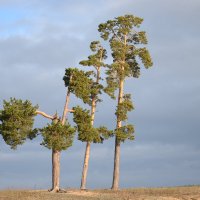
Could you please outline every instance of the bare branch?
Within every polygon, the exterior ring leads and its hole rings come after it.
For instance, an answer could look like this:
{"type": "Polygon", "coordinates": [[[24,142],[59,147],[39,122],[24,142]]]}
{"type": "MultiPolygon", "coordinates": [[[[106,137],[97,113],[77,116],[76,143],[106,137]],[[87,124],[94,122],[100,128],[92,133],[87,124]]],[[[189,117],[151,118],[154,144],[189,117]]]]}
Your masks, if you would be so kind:
{"type": "Polygon", "coordinates": [[[67,110],[68,112],[72,113],[76,112],[73,110],[67,110]]]}
{"type": "Polygon", "coordinates": [[[37,109],[36,114],[42,115],[42,116],[52,120],[55,119],[55,116],[53,116],[49,115],[44,112],[38,110],[37,109]]]}
{"type": "Polygon", "coordinates": [[[122,42],[121,38],[119,38],[119,37],[112,28],[112,31],[115,37],[121,42],[122,42]]]}

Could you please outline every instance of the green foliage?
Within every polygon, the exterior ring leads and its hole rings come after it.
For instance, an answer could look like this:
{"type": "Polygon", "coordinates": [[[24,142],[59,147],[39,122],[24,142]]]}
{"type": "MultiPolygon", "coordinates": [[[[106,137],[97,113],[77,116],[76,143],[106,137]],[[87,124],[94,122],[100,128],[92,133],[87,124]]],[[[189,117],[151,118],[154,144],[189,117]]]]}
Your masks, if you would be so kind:
{"type": "Polygon", "coordinates": [[[90,49],[94,52],[96,53],[91,55],[89,57],[88,55],[88,60],[86,60],[80,61],[80,64],[84,66],[93,66],[97,68],[106,66],[106,64],[104,64],[103,60],[107,58],[107,54],[106,50],[102,47],[99,41],[92,41],[90,45],[90,49]]]}
{"type": "Polygon", "coordinates": [[[75,124],[76,122],[78,133],[78,139],[82,141],[83,142],[93,142],[98,143],[102,142],[102,139],[99,134],[97,129],[93,127],[91,123],[92,119],[90,113],[89,115],[89,110],[83,109],[80,107],[78,106],[73,108],[74,112],[74,117],[73,117],[75,124]]]}
{"type": "Polygon", "coordinates": [[[108,130],[107,128],[108,127],[102,126],[98,128],[97,129],[100,136],[101,134],[101,136],[104,140],[107,139],[108,139],[114,135],[113,131],[112,130],[108,130]]]}
{"type": "Polygon", "coordinates": [[[137,59],[141,60],[145,68],[148,68],[152,66],[152,61],[150,55],[148,51],[145,47],[142,47],[142,45],[146,45],[148,42],[146,37],[146,33],[143,31],[137,31],[141,24],[144,19],[131,15],[127,15],[118,17],[113,20],[109,20],[105,23],[100,24],[98,29],[101,35],[104,40],[109,40],[111,49],[112,50],[113,64],[108,68],[107,73],[108,77],[107,78],[107,86],[104,91],[114,99],[114,91],[118,88],[117,85],[120,80],[124,80],[127,77],[134,76],[132,77],[138,78],[140,75],[140,66],[137,59]]]}
{"type": "Polygon", "coordinates": [[[91,100],[93,100],[94,99],[96,103],[102,100],[99,98],[99,94],[102,94],[103,85],[99,84],[100,83],[93,82],[91,86],[91,91],[90,89],[91,95],[91,100]]]}
{"type": "Polygon", "coordinates": [[[107,75],[106,79],[107,85],[104,89],[104,92],[108,94],[112,99],[116,99],[115,94],[115,92],[119,85],[119,82],[117,78],[115,77],[117,76],[116,71],[115,73],[113,69],[112,71],[112,65],[107,67],[109,68],[106,73],[107,75]]]}
{"type": "MultiPolygon", "coordinates": [[[[83,60],[79,63],[84,66],[91,66],[95,68],[97,70],[87,73],[89,74],[92,81],[91,80],[90,90],[87,91],[90,92],[90,96],[92,104],[90,104],[92,108],[95,112],[96,106],[98,101],[101,101],[100,97],[99,99],[99,94],[101,94],[103,90],[103,85],[100,84],[101,77],[100,76],[100,69],[101,67],[105,67],[108,65],[104,64],[103,60],[107,58],[107,54],[106,50],[102,47],[99,41],[95,41],[91,42],[90,47],[91,51],[95,53],[91,55],[89,55],[87,60],[83,60]]],[[[112,132],[107,130],[107,128],[105,127],[94,128],[93,123],[95,113],[93,113],[92,112],[93,118],[91,115],[89,110],[83,109],[79,106],[72,109],[74,109],[74,121],[77,125],[78,133],[78,139],[84,142],[90,142],[99,143],[103,142],[104,139],[108,139],[112,134],[112,132]]]]}
{"type": "Polygon", "coordinates": [[[1,133],[6,144],[10,145],[12,149],[16,149],[18,145],[20,145],[24,143],[24,142],[27,138],[32,139],[36,136],[37,132],[36,128],[33,130],[34,117],[36,116],[36,111],[38,108],[38,106],[33,106],[31,102],[27,100],[24,101],[20,99],[10,98],[10,100],[8,101],[3,100],[3,108],[0,112],[0,123],[1,121],[0,128],[0,133],[1,133]]]}
{"type": "MultiPolygon", "coordinates": [[[[107,75],[106,82],[107,80],[107,85],[104,90],[111,98],[115,99],[115,91],[120,88],[123,95],[123,83],[127,77],[133,77],[138,78],[140,75],[140,65],[142,64],[146,68],[152,67],[152,61],[149,52],[145,46],[148,43],[145,31],[137,31],[144,19],[131,15],[123,15],[125,16],[120,16],[99,25],[99,30],[101,37],[105,40],[109,40],[110,46],[112,53],[113,62],[108,68],[106,73],[107,75]]],[[[124,95],[122,100],[118,102],[117,108],[115,113],[117,117],[117,124],[127,120],[127,112],[133,110],[133,105],[131,101],[130,95],[124,95]]],[[[118,128],[114,131],[118,141],[124,141],[127,139],[134,139],[133,135],[134,129],[132,125],[127,125],[118,128]]]]}
{"type": "Polygon", "coordinates": [[[123,96],[123,98],[122,102],[118,104],[116,111],[116,113],[115,113],[118,118],[119,121],[124,121],[128,119],[127,114],[128,110],[129,112],[134,109],[133,104],[131,100],[131,95],[129,94],[127,94],[123,96]]]}
{"type": "Polygon", "coordinates": [[[115,135],[116,135],[118,141],[122,141],[123,143],[126,139],[133,140],[134,140],[134,134],[133,136],[134,130],[134,129],[133,125],[129,124],[130,125],[126,125],[116,129],[115,131],[115,135]]]}
{"type": "Polygon", "coordinates": [[[76,68],[67,68],[65,71],[65,76],[63,77],[64,83],[65,81],[65,86],[69,88],[70,92],[74,93],[78,98],[82,99],[84,103],[90,104],[91,102],[91,89],[93,82],[91,78],[88,77],[91,75],[91,72],[85,72],[76,68]]]}
{"type": "Polygon", "coordinates": [[[98,29],[101,34],[101,36],[104,40],[108,40],[110,35],[111,39],[111,40],[116,38],[120,39],[122,38],[123,40],[124,35],[131,32],[133,27],[140,27],[141,22],[142,24],[143,19],[132,15],[124,15],[126,16],[121,16],[117,17],[113,20],[109,20],[105,23],[100,24],[98,29]]]}
{"type": "Polygon", "coordinates": [[[83,109],[79,106],[73,108],[74,112],[74,122],[76,123],[78,132],[78,139],[83,142],[87,142],[102,143],[104,139],[108,139],[111,135],[112,137],[112,131],[107,130],[107,128],[105,127],[94,128],[92,124],[92,119],[90,113],[90,111],[86,109],[83,109]]]}
{"type": "Polygon", "coordinates": [[[148,68],[153,65],[152,64],[151,58],[149,52],[146,48],[139,48],[138,51],[138,55],[140,58],[142,62],[145,67],[146,68],[148,68]]]}
{"type": "Polygon", "coordinates": [[[96,70],[97,71],[90,74],[94,76],[94,78],[93,78],[90,76],[93,80],[91,87],[91,99],[95,99],[96,103],[97,101],[101,101],[98,95],[102,93],[103,87],[99,82],[101,78],[100,75],[100,67],[104,67],[108,66],[102,61],[107,58],[107,54],[106,50],[102,47],[99,41],[93,41],[92,43],[91,41],[90,47],[91,51],[95,53],[89,56],[88,55],[88,60],[84,60],[80,61],[80,64],[84,66],[93,66],[96,70]],[[96,78],[96,80],[93,79],[96,78]]]}
{"type": "MultiPolygon", "coordinates": [[[[133,42],[133,44],[137,45],[140,44],[147,44],[148,43],[146,35],[147,34],[143,31],[139,31],[141,32],[138,32],[134,34],[133,34],[132,38],[133,42]]],[[[129,39],[128,42],[130,41],[129,39]]]]}
{"type": "Polygon", "coordinates": [[[72,128],[69,123],[67,123],[64,125],[59,121],[57,122],[53,122],[40,130],[41,133],[43,137],[43,142],[40,144],[42,145],[49,149],[51,149],[59,151],[65,150],[71,146],[72,146],[73,140],[76,130],[73,126],[72,128]]]}

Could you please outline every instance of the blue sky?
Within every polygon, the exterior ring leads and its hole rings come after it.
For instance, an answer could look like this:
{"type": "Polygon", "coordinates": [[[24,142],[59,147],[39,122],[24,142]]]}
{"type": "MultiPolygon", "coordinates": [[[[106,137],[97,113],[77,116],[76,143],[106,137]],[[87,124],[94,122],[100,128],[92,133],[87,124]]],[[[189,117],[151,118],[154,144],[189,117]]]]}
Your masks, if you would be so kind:
{"type": "MultiPolygon", "coordinates": [[[[120,187],[143,187],[166,186],[200,184],[200,163],[199,159],[200,151],[200,138],[199,134],[200,128],[200,109],[198,105],[200,101],[200,70],[199,66],[200,60],[199,54],[200,44],[200,12],[200,2],[196,0],[189,1],[183,0],[170,0],[166,1],[156,0],[131,0],[69,1],[9,0],[1,0],[0,5],[0,72],[1,76],[0,83],[0,108],[3,100],[13,97],[31,100],[35,104],[39,104],[41,110],[53,114],[56,110],[61,114],[65,98],[65,89],[62,79],[66,67],[77,66],[80,60],[84,59],[90,54],[89,47],[90,42],[94,40],[101,40],[97,30],[98,24],[118,16],[126,14],[132,14],[144,18],[144,22],[141,29],[146,31],[149,39],[148,47],[151,53],[154,65],[150,70],[143,69],[139,79],[129,79],[126,83],[126,92],[132,93],[135,109],[129,116],[129,122],[134,124],[136,141],[122,143],[121,154],[121,168],[120,187]]],[[[40,145],[41,138],[26,143],[15,151],[11,151],[0,136],[0,188],[51,188],[51,152],[40,145]]],[[[107,188],[111,187],[113,163],[114,140],[112,139],[101,145],[92,145],[91,157],[88,178],[88,188],[107,188]]],[[[62,153],[61,164],[61,184],[62,188],[71,187],[79,187],[85,144],[76,140],[71,148],[62,153]]],[[[115,103],[104,94],[103,102],[99,105],[95,125],[103,124],[112,129],[115,125],[114,121],[115,103]]],[[[35,126],[43,126],[48,122],[37,116],[35,126]]],[[[80,103],[73,96],[70,106],[80,103]]],[[[107,44],[102,41],[103,45],[108,48],[107,44]]],[[[112,61],[109,56],[108,62],[112,61]]]]}
{"type": "Polygon", "coordinates": [[[27,34],[29,30],[28,25],[23,25],[19,26],[19,24],[27,18],[31,18],[31,10],[27,10],[16,6],[1,6],[0,9],[0,25],[1,31],[0,35],[6,37],[18,34],[27,34]]]}

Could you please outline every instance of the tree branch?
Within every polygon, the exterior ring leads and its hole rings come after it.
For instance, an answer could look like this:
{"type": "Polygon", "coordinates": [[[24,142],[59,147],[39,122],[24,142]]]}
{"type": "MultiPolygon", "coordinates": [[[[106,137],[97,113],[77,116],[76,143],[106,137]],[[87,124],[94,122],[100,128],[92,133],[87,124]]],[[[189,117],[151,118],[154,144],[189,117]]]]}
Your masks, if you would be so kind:
{"type": "Polygon", "coordinates": [[[70,110],[66,110],[71,113],[75,112],[76,111],[72,110],[68,109],[70,110]]]}
{"type": "Polygon", "coordinates": [[[52,116],[47,114],[44,112],[38,110],[37,109],[36,114],[42,115],[42,116],[52,120],[55,119],[56,116],[52,116]]]}
{"type": "Polygon", "coordinates": [[[119,37],[112,28],[113,35],[121,42],[122,42],[121,38],[119,38],[119,37]]]}

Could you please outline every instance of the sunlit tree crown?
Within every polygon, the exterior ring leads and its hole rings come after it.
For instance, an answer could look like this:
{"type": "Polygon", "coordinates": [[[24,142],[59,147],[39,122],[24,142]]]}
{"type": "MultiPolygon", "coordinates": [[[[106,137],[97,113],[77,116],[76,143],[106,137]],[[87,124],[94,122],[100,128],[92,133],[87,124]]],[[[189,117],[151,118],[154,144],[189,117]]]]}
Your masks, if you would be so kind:
{"type": "Polygon", "coordinates": [[[31,102],[27,100],[24,101],[20,99],[10,98],[10,100],[8,101],[3,100],[3,108],[0,112],[0,123],[1,121],[0,128],[0,132],[3,137],[4,141],[14,149],[18,147],[16,146],[23,144],[24,142],[27,138],[31,139],[36,136],[37,130],[33,129],[34,117],[35,117],[38,106],[33,106],[31,102]]]}

